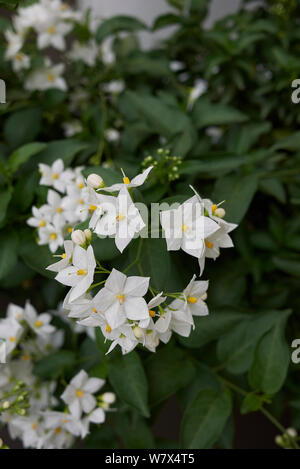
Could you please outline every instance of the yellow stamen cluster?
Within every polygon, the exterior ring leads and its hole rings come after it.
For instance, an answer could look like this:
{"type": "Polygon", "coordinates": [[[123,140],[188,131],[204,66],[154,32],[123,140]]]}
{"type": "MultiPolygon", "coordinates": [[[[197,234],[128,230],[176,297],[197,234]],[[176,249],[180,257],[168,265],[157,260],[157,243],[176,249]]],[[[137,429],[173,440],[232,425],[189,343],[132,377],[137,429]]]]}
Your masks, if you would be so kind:
{"type": "Polygon", "coordinates": [[[93,310],[93,313],[98,314],[98,312],[96,308],[93,308],[92,312],[93,310]]]}
{"type": "Polygon", "coordinates": [[[96,210],[97,208],[98,207],[94,205],[90,205],[89,210],[92,212],[96,210]]]}
{"type": "Polygon", "coordinates": [[[129,178],[125,176],[123,179],[123,183],[126,185],[129,185],[130,183],[130,179],[129,178]]]}
{"type": "Polygon", "coordinates": [[[187,232],[188,230],[188,226],[186,225],[182,225],[182,231],[187,232]]]}
{"type": "Polygon", "coordinates": [[[188,303],[192,304],[196,304],[198,301],[199,300],[195,297],[189,296],[187,298],[188,303]]]}
{"type": "Polygon", "coordinates": [[[109,325],[107,325],[105,330],[106,330],[107,333],[110,333],[112,329],[111,328],[109,325]]]}
{"type": "Polygon", "coordinates": [[[79,184],[78,182],[78,188],[80,189],[84,188],[84,183],[80,182],[79,184]]]}
{"type": "Polygon", "coordinates": [[[117,298],[118,298],[119,303],[122,304],[124,301],[125,300],[125,296],[123,294],[119,294],[117,298]]]}
{"type": "Polygon", "coordinates": [[[119,214],[116,218],[117,221],[121,221],[125,219],[125,215],[121,214],[119,214]]]}
{"type": "Polygon", "coordinates": [[[211,249],[214,247],[213,243],[209,241],[205,241],[206,248],[207,246],[210,250],[211,249]]]}
{"type": "Polygon", "coordinates": [[[45,227],[46,223],[44,220],[39,223],[39,227],[45,227]]]}
{"type": "Polygon", "coordinates": [[[154,316],[155,318],[155,311],[153,310],[149,310],[149,316],[153,318],[154,316]]]}
{"type": "MultiPolygon", "coordinates": [[[[59,175],[58,173],[54,173],[53,172],[52,177],[54,180],[58,179],[59,175]]],[[[49,80],[49,81],[53,81],[54,79],[53,77],[53,80],[49,80]]],[[[48,77],[49,79],[49,76],[48,77]]]]}
{"type": "Polygon", "coordinates": [[[53,35],[54,33],[55,35],[56,30],[55,26],[50,26],[48,29],[48,33],[53,35]]]}
{"type": "Polygon", "coordinates": [[[84,394],[84,392],[80,389],[79,388],[76,392],[76,396],[80,398],[82,398],[84,394]]]}
{"type": "Polygon", "coordinates": [[[211,208],[212,212],[212,213],[217,209],[217,205],[215,204],[213,204],[211,208]]]}
{"type": "Polygon", "coordinates": [[[55,233],[51,233],[50,236],[51,241],[52,240],[56,240],[57,236],[57,234],[55,233]]]}
{"type": "Polygon", "coordinates": [[[64,259],[66,258],[66,253],[63,253],[61,257],[64,259]]]}
{"type": "Polygon", "coordinates": [[[13,342],[11,343],[15,342],[16,338],[15,340],[15,336],[14,338],[13,336],[9,338],[10,342],[13,342]]]}
{"type": "Polygon", "coordinates": [[[77,275],[81,276],[86,275],[86,271],[82,269],[80,269],[77,271],[77,275]]]}
{"type": "Polygon", "coordinates": [[[43,324],[41,320],[39,320],[35,322],[35,326],[36,328],[40,328],[43,324]]]}
{"type": "Polygon", "coordinates": [[[58,207],[57,209],[57,213],[62,213],[63,211],[62,207],[58,207]]]}

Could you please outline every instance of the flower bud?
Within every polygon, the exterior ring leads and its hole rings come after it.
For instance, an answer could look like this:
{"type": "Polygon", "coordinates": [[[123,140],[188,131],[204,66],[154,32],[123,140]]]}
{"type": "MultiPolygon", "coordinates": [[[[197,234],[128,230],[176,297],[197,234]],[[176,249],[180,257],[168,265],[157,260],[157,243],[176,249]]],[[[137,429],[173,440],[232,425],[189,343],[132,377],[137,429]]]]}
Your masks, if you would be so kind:
{"type": "Polygon", "coordinates": [[[286,430],[286,434],[292,438],[296,438],[297,436],[297,431],[293,428],[289,428],[286,430]]]}
{"type": "Polygon", "coordinates": [[[71,238],[74,243],[78,245],[84,245],[86,241],[86,237],[83,231],[81,230],[76,230],[72,232],[71,238]]]}
{"type": "Polygon", "coordinates": [[[85,229],[84,232],[85,237],[88,242],[90,242],[92,239],[92,233],[90,229],[85,229]]]}
{"type": "Polygon", "coordinates": [[[116,400],[116,395],[114,393],[110,392],[106,392],[100,397],[102,397],[102,401],[106,403],[107,404],[113,404],[116,400]]]}
{"type": "Polygon", "coordinates": [[[6,410],[7,409],[10,407],[10,402],[8,401],[4,401],[2,405],[2,409],[6,410]]]}
{"type": "Polygon", "coordinates": [[[87,183],[90,187],[94,189],[98,189],[104,186],[104,182],[101,176],[98,175],[94,173],[92,174],[90,174],[87,178],[87,183]]]}
{"type": "Polygon", "coordinates": [[[142,338],[144,334],[141,328],[137,326],[133,328],[133,332],[135,336],[137,339],[141,339],[142,338]]]}
{"type": "Polygon", "coordinates": [[[214,212],[214,215],[220,218],[224,218],[225,214],[226,214],[225,210],[221,207],[217,208],[214,212]]]}

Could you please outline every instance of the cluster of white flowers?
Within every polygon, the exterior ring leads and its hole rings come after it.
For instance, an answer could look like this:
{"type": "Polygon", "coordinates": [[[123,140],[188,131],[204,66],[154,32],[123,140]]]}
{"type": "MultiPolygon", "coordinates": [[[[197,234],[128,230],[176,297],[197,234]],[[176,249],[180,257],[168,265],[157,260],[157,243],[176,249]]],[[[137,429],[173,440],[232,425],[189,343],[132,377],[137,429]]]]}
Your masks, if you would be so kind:
{"type": "Polygon", "coordinates": [[[89,376],[83,369],[74,377],[64,391],[59,400],[55,395],[56,381],[47,382],[41,381],[33,374],[33,366],[36,361],[59,349],[62,345],[64,340],[64,332],[50,324],[52,318],[50,314],[46,313],[38,315],[34,307],[28,301],[24,308],[13,304],[8,305],[6,317],[0,320],[0,337],[6,341],[6,364],[1,364],[0,385],[0,422],[7,425],[11,438],[21,438],[24,447],[51,449],[58,449],[72,446],[77,436],[83,438],[89,433],[90,423],[102,424],[105,420],[105,413],[115,401],[115,394],[107,392],[94,396],[105,384],[104,380],[89,376]],[[19,407],[15,408],[13,390],[20,388],[18,383],[22,383],[25,389],[30,390],[28,406],[22,408],[23,392],[19,394],[17,400],[19,407]],[[64,411],[60,410],[63,404],[64,411]]]}
{"type": "MultiPolygon", "coordinates": [[[[136,235],[140,235],[145,223],[131,196],[131,188],[142,186],[153,167],[150,167],[130,181],[123,172],[123,182],[106,187],[101,177],[95,174],[89,175],[86,181],[81,177],[67,189],[67,204],[61,201],[59,207],[68,206],[75,217],[83,213],[82,220],[89,217],[89,229],[72,231],[72,240],[64,240],[64,251],[59,260],[47,268],[57,273],[56,280],[65,285],[71,287],[64,301],[63,308],[68,311],[69,318],[76,319],[79,326],[100,327],[104,337],[112,342],[107,353],[120,344],[123,353],[128,353],[139,344],[154,352],[160,341],[167,343],[174,332],[187,338],[195,326],[193,316],[208,315],[208,309],[205,302],[207,295],[208,281],[197,281],[195,275],[182,293],[171,293],[155,292],[151,287],[150,278],[139,276],[128,277],[114,268],[111,272],[101,265],[101,259],[96,261],[92,245],[93,235],[114,237],[116,246],[121,253],[136,235]],[[99,283],[93,284],[95,274],[109,276],[99,284],[105,284],[96,295],[92,297],[91,292],[99,283]],[[150,291],[153,298],[147,303],[144,297],[150,291]],[[78,196],[82,199],[78,211],[78,196]],[[82,196],[82,191],[86,191],[86,197],[82,196]],[[103,192],[114,193],[108,196],[103,192]]],[[[161,211],[161,223],[165,234],[168,250],[177,250],[182,249],[199,260],[201,275],[207,258],[216,259],[220,254],[220,248],[233,247],[229,233],[237,226],[224,221],[225,210],[208,199],[202,200],[196,192],[194,196],[174,209],[161,211]]],[[[55,184],[59,190],[64,182],[69,180],[65,170],[61,166],[62,176],[53,178],[53,171],[58,170],[48,167],[45,182],[55,184]]],[[[48,225],[38,228],[51,233],[55,224],[52,222],[50,231],[48,225]]],[[[31,224],[37,225],[41,218],[36,217],[31,224]]]]}
{"type": "Polygon", "coordinates": [[[60,89],[64,91],[68,88],[67,83],[63,75],[65,70],[64,62],[70,62],[82,61],[87,67],[94,67],[99,56],[103,63],[109,65],[115,62],[115,56],[112,50],[111,41],[106,41],[99,47],[93,38],[82,42],[73,40],[70,50],[66,51],[66,37],[73,31],[76,24],[84,21],[84,13],[73,9],[61,0],[39,0],[39,2],[29,6],[18,9],[12,21],[13,29],[5,30],[5,37],[7,41],[7,46],[5,55],[6,59],[12,62],[13,71],[18,72],[31,68],[31,62],[30,49],[26,48],[31,32],[35,32],[36,42],[36,49],[44,53],[45,48],[51,47],[65,54],[65,60],[58,64],[53,64],[49,57],[45,56],[43,65],[32,70],[25,81],[25,89],[30,91],[39,90],[45,90],[53,88],[60,89]],[[28,53],[24,52],[28,49],[28,53]]]}

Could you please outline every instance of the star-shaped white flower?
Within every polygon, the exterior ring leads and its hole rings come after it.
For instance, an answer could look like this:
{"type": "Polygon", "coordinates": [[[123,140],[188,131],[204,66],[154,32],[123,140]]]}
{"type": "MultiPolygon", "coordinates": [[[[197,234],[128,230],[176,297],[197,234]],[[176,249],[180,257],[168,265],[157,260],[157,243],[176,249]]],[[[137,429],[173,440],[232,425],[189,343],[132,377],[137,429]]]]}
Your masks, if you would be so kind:
{"type": "Polygon", "coordinates": [[[69,171],[64,169],[64,164],[62,159],[57,159],[51,166],[41,163],[39,165],[39,169],[42,176],[40,182],[41,185],[51,186],[60,192],[65,192],[67,186],[70,182],[73,174],[69,171]]]}
{"type": "Polygon", "coordinates": [[[88,374],[82,369],[71,381],[65,390],[61,397],[66,404],[68,404],[71,413],[74,417],[80,419],[82,412],[89,413],[96,407],[96,400],[93,394],[97,392],[105,383],[105,381],[101,379],[97,378],[89,378],[88,374]]]}
{"type": "Polygon", "coordinates": [[[45,313],[38,315],[34,307],[28,302],[27,302],[25,306],[24,313],[24,318],[26,322],[29,326],[37,335],[46,336],[55,332],[56,328],[50,324],[52,318],[50,314],[45,313]]]}
{"type": "Polygon", "coordinates": [[[149,313],[147,304],[143,296],[147,293],[150,277],[142,277],[136,276],[128,277],[114,268],[105,283],[105,286],[98,292],[98,301],[111,329],[114,329],[122,325],[128,319],[134,321],[140,321],[149,317],[149,313]]]}
{"type": "Polygon", "coordinates": [[[75,300],[87,292],[93,281],[96,264],[95,258],[92,246],[89,246],[87,250],[84,249],[80,246],[76,245],[73,252],[72,262],[72,266],[67,267],[59,272],[56,277],[56,280],[65,285],[72,287],[69,298],[70,303],[75,300]]]}
{"type": "Polygon", "coordinates": [[[65,251],[62,255],[58,255],[57,257],[61,257],[61,260],[53,264],[49,265],[46,269],[50,271],[57,272],[59,272],[67,267],[71,264],[72,260],[73,251],[74,245],[72,241],[68,240],[64,241],[64,247],[65,251]]]}
{"type": "Polygon", "coordinates": [[[145,181],[153,167],[154,166],[151,166],[138,175],[131,180],[123,173],[123,183],[118,183],[108,187],[103,187],[102,190],[110,192],[116,192],[121,190],[124,186],[128,189],[131,188],[138,187],[144,184],[145,181]]]}

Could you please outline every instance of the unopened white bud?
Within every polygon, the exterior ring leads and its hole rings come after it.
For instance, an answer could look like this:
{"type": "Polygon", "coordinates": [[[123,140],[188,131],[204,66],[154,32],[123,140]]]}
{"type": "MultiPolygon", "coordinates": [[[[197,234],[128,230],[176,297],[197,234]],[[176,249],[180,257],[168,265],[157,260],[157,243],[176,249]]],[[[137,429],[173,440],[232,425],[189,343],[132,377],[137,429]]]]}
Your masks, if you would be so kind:
{"type": "Polygon", "coordinates": [[[281,435],[277,435],[275,438],[275,442],[278,446],[282,446],[283,442],[283,439],[281,435]]]}
{"type": "Polygon", "coordinates": [[[286,435],[287,433],[290,437],[295,438],[297,437],[297,433],[296,429],[292,428],[288,428],[286,431],[286,435]]]}
{"type": "Polygon", "coordinates": [[[81,230],[75,230],[74,232],[73,230],[71,237],[73,242],[78,245],[84,245],[86,241],[86,237],[83,231],[81,230]]]}
{"type": "Polygon", "coordinates": [[[101,176],[98,175],[94,173],[92,174],[90,174],[87,178],[87,183],[90,187],[94,189],[98,189],[104,186],[104,182],[101,176]]]}
{"type": "Polygon", "coordinates": [[[206,292],[201,296],[201,300],[205,301],[207,298],[207,293],[206,292]]]}
{"type": "Polygon", "coordinates": [[[220,218],[224,218],[225,214],[226,214],[225,210],[221,207],[217,208],[214,212],[214,215],[220,218]]]}
{"type": "Polygon", "coordinates": [[[116,395],[114,393],[110,392],[106,392],[100,397],[102,397],[102,401],[106,403],[107,404],[113,404],[116,400],[116,395]]]}
{"type": "Polygon", "coordinates": [[[4,401],[2,405],[2,409],[8,409],[10,406],[10,402],[8,401],[4,401]]]}
{"type": "Polygon", "coordinates": [[[3,445],[3,441],[0,437],[0,449],[3,445]]]}
{"type": "Polygon", "coordinates": [[[133,332],[135,336],[137,339],[141,339],[142,338],[144,334],[141,328],[137,326],[133,328],[133,332]]]}
{"type": "Polygon", "coordinates": [[[86,240],[90,242],[92,239],[92,233],[90,229],[86,229],[85,228],[84,233],[86,240]]]}

